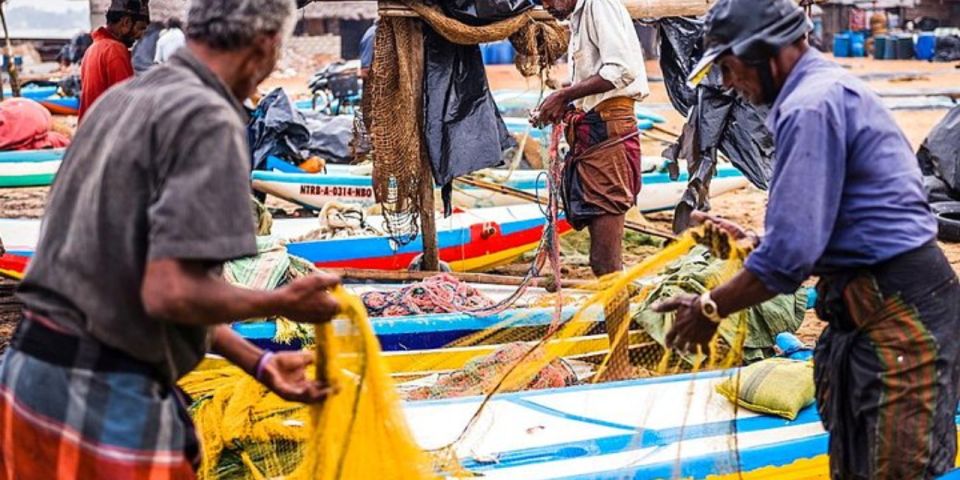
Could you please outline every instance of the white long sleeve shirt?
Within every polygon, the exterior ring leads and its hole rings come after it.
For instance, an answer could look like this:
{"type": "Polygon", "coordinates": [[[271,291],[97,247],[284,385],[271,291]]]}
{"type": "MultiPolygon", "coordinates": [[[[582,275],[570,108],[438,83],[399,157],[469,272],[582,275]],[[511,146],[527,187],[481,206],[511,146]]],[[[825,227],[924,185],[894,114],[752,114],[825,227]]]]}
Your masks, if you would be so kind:
{"type": "Polygon", "coordinates": [[[167,29],[162,32],[157,42],[154,63],[164,63],[180,48],[186,44],[185,35],[182,30],[175,28],[173,29],[167,29]]]}
{"type": "Polygon", "coordinates": [[[591,95],[575,101],[575,106],[587,112],[606,99],[617,97],[626,97],[641,100],[649,94],[649,87],[640,43],[630,15],[620,0],[579,0],[570,18],[571,36],[568,53],[571,67],[571,84],[577,84],[596,74],[613,83],[615,89],[600,95],[591,95]]]}

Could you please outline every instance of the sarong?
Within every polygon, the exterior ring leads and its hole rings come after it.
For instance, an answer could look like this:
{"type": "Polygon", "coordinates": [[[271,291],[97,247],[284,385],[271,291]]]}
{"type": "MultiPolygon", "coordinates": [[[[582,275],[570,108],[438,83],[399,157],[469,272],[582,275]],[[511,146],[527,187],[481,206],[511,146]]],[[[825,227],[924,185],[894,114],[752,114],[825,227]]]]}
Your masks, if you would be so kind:
{"type": "Polygon", "coordinates": [[[623,215],[636,204],[636,198],[641,189],[642,172],[640,142],[635,111],[635,100],[623,96],[604,100],[589,112],[571,111],[565,117],[566,128],[565,134],[570,150],[565,160],[563,176],[563,197],[566,216],[575,229],[580,230],[587,226],[594,217],[605,215],[623,215]]]}
{"type": "Polygon", "coordinates": [[[829,434],[830,476],[835,479],[925,479],[937,477],[954,466],[957,435],[955,420],[958,400],[960,337],[960,283],[936,242],[931,243],[864,271],[837,273],[823,276],[818,286],[817,314],[829,323],[815,349],[815,368],[818,408],[823,423],[829,434]]]}
{"type": "Polygon", "coordinates": [[[11,345],[0,360],[0,480],[100,479],[152,479],[165,480],[194,479],[199,459],[199,445],[181,393],[151,376],[149,367],[116,350],[54,330],[37,320],[24,320],[18,328],[11,345]]]}

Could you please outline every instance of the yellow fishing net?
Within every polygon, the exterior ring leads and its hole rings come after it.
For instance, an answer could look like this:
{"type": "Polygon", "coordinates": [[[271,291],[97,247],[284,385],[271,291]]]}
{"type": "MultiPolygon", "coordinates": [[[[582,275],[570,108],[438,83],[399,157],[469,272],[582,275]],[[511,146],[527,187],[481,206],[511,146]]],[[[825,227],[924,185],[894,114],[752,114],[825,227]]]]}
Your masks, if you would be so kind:
{"type": "Polygon", "coordinates": [[[505,392],[552,386],[549,378],[570,365],[591,365],[588,383],[607,378],[633,378],[739,365],[746,329],[742,314],[726,318],[709,351],[701,355],[680,355],[668,350],[643,331],[629,330],[631,322],[623,321],[614,344],[626,338],[630,347],[629,363],[612,364],[602,318],[617,315],[628,317],[654,286],[655,274],[687,254],[697,243],[707,245],[724,264],[710,276],[707,287],[715,286],[738,271],[749,251],[712,229],[692,231],[627,271],[602,279],[586,291],[556,293],[540,301],[559,313],[549,322],[532,322],[522,314],[437,350],[382,352],[360,299],[339,288],[335,293],[343,308],[338,318],[316,330],[317,372],[339,388],[323,405],[310,407],[284,402],[235,367],[211,365],[186,377],[180,384],[194,400],[192,414],[201,433],[204,454],[201,478],[382,479],[409,479],[472,475],[460,465],[456,447],[486,434],[477,421],[491,400],[505,392]],[[434,375],[469,383],[449,388],[451,395],[486,395],[469,422],[450,444],[424,453],[414,439],[402,409],[402,397],[417,389],[398,389],[404,382],[434,375]],[[482,372],[479,379],[471,377],[471,367],[482,372]]]}

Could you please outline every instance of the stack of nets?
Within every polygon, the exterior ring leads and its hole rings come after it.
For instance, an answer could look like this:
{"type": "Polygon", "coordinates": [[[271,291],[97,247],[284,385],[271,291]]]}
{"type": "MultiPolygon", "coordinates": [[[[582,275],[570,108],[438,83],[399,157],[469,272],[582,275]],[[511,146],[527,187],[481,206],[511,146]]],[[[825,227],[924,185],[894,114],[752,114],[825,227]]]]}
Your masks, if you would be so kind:
{"type": "MultiPolygon", "coordinates": [[[[469,476],[458,462],[457,446],[474,444],[485,435],[489,426],[476,422],[490,401],[502,393],[533,388],[557,387],[573,383],[569,361],[589,362],[596,366],[592,382],[603,378],[607,369],[628,368],[614,376],[626,378],[725,368],[740,364],[747,331],[743,315],[737,314],[725,319],[722,328],[735,334],[714,339],[706,353],[678,356],[640,331],[628,331],[629,322],[622,322],[614,343],[628,338],[631,348],[630,365],[611,365],[608,340],[596,314],[629,315],[629,305],[641,305],[655,286],[658,273],[690,252],[699,243],[709,247],[713,255],[724,260],[704,281],[708,289],[728,279],[741,268],[748,250],[711,230],[691,232],[625,272],[602,279],[572,315],[541,324],[517,316],[435,351],[382,353],[361,301],[341,291],[336,292],[344,311],[338,320],[319,329],[317,334],[318,372],[339,387],[339,391],[320,406],[307,407],[281,401],[233,367],[198,371],[180,383],[194,399],[193,413],[204,442],[203,478],[419,479],[446,475],[469,476]],[[468,395],[486,395],[469,422],[450,444],[429,452],[420,451],[405,420],[396,382],[429,372],[444,372],[436,383],[407,390],[410,399],[468,395]],[[408,361],[402,367],[396,358],[405,357],[408,361]]],[[[636,425],[639,438],[645,425],[636,425]]]]}
{"type": "Polygon", "coordinates": [[[452,313],[477,310],[492,307],[496,303],[476,288],[448,274],[440,274],[423,281],[408,285],[398,290],[388,291],[373,291],[364,293],[361,298],[369,314],[374,317],[390,317],[439,313],[452,313]]]}
{"type": "MultiPolygon", "coordinates": [[[[421,19],[385,17],[380,20],[376,33],[374,55],[369,78],[365,84],[363,118],[371,139],[374,161],[373,184],[375,198],[381,204],[387,230],[402,245],[417,237],[420,206],[420,180],[425,171],[427,154],[423,139],[422,95],[423,75],[423,39],[421,19]]],[[[404,2],[435,30],[452,43],[474,45],[510,38],[516,50],[516,66],[525,77],[542,74],[566,52],[568,39],[566,30],[555,22],[539,22],[526,13],[485,26],[471,26],[445,16],[440,10],[417,1],[404,2]]]]}

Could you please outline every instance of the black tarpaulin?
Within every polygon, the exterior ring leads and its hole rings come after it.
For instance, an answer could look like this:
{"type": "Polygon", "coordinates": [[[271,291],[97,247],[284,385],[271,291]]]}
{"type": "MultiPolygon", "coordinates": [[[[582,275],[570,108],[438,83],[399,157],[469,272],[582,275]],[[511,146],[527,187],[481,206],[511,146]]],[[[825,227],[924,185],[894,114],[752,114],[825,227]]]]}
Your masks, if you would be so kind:
{"type": "Polygon", "coordinates": [[[253,159],[252,169],[259,168],[264,165],[268,156],[275,156],[285,160],[295,165],[302,163],[304,159],[301,151],[306,150],[310,142],[310,133],[303,114],[297,110],[287,95],[281,88],[277,88],[261,100],[251,117],[248,127],[248,137],[253,159]]]}
{"type": "Polygon", "coordinates": [[[443,8],[448,15],[465,23],[479,25],[510,18],[534,6],[530,0],[446,0],[442,2],[443,8]]]}
{"type": "MultiPolygon", "coordinates": [[[[516,143],[509,134],[490,92],[479,45],[458,45],[448,41],[428,26],[424,24],[424,138],[431,163],[435,182],[442,187],[445,214],[449,215],[452,210],[451,199],[452,183],[455,178],[478,170],[497,166],[502,163],[502,151],[516,147],[516,143]]],[[[518,14],[532,6],[527,0],[452,0],[441,4],[447,15],[475,25],[489,23],[518,14]]]]}
{"type": "Polygon", "coordinates": [[[960,107],[955,107],[934,127],[917,152],[918,161],[924,177],[925,187],[930,201],[940,201],[960,199],[960,107]]]}
{"type": "Polygon", "coordinates": [[[716,68],[697,89],[688,88],[687,81],[689,72],[702,55],[702,24],[700,20],[682,17],[660,19],[661,51],[660,63],[668,95],[675,108],[689,119],[678,142],[664,151],[664,156],[674,161],[673,174],[679,174],[675,161],[682,158],[687,161],[690,183],[675,212],[674,230],[685,230],[691,211],[709,208],[708,197],[709,184],[717,159],[717,151],[722,152],[757,188],[766,189],[769,181],[774,151],[773,137],[763,124],[767,112],[750,104],[724,89],[716,68]]]}

